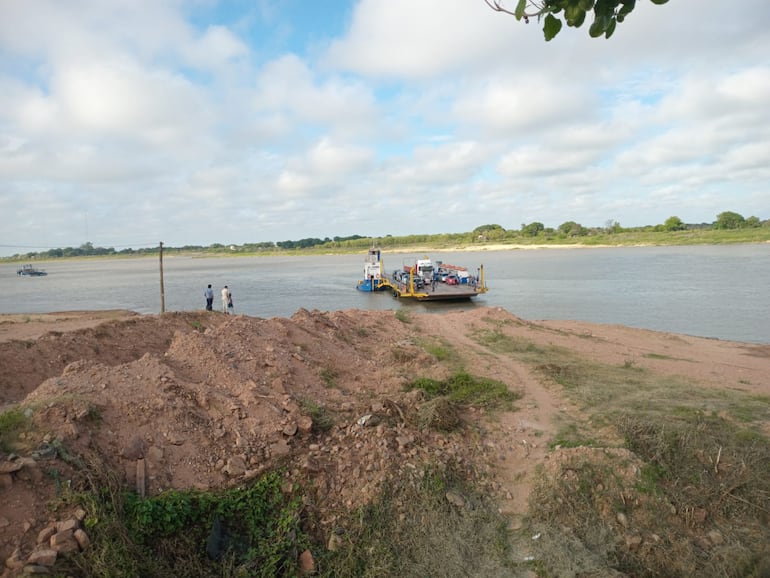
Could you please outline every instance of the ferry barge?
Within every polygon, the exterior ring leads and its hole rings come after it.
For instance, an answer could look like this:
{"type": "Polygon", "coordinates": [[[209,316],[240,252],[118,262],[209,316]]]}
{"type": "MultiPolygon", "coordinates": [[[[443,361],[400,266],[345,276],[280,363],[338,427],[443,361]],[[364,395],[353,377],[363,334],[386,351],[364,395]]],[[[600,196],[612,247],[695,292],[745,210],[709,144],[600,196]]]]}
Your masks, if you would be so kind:
{"type": "Polygon", "coordinates": [[[471,275],[465,267],[445,264],[440,261],[433,261],[427,256],[403,264],[402,269],[396,269],[389,278],[385,273],[380,248],[370,248],[364,263],[364,278],[358,281],[357,289],[365,292],[390,291],[395,298],[406,298],[422,301],[442,301],[467,300],[487,292],[483,264],[478,268],[477,275],[471,275]]]}

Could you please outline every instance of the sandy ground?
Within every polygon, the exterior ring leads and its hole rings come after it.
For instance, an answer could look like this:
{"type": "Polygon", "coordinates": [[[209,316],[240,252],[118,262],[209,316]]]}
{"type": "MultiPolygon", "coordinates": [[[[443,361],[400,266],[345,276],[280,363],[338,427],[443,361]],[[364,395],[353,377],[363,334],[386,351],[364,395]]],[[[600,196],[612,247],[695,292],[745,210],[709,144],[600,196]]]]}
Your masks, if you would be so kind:
{"type": "MultiPolygon", "coordinates": [[[[572,322],[522,320],[499,308],[476,308],[466,312],[413,315],[405,322],[390,311],[298,311],[293,317],[266,319],[201,312],[140,315],[126,311],[77,312],[0,316],[0,408],[27,407],[36,427],[17,451],[32,453],[54,438],[75,453],[92,456],[120,472],[128,486],[136,485],[137,461],[146,462],[148,494],[171,488],[211,489],[241,483],[277,465],[287,465],[292,479],[314,487],[323,523],[333,528],[338,511],[359,506],[375,495],[382,482],[425,460],[457,460],[486,475],[488,490],[497,496],[514,529],[522,520],[536,470],[548,457],[548,443],[562,421],[583,419],[555,384],[547,384],[531,367],[485,348],[472,338],[473,330],[493,328],[542,345],[558,345],[602,363],[631,363],[661,374],[687,376],[707,386],[770,395],[770,345],[745,344],[614,326],[572,322]],[[449,434],[415,428],[411,419],[424,402],[413,392],[404,392],[404,385],[419,375],[443,379],[459,364],[475,374],[500,380],[522,395],[516,409],[491,418],[479,410],[463,416],[471,429],[449,434]],[[335,422],[331,430],[320,432],[309,415],[308,405],[324,408],[335,422]],[[451,352],[450,361],[441,362],[426,352],[425,343],[441,344],[451,352]]],[[[50,478],[14,479],[0,488],[0,561],[16,548],[29,549],[51,515],[46,506],[54,489],[50,478]]],[[[78,477],[53,457],[44,467],[78,477]]]]}

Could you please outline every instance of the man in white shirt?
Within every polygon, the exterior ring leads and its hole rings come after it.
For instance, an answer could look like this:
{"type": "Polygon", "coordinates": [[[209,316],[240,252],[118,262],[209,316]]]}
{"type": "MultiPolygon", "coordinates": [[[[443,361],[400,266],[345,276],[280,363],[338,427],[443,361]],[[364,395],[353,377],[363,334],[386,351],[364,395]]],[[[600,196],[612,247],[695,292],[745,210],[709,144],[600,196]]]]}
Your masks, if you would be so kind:
{"type": "Polygon", "coordinates": [[[228,305],[230,301],[230,293],[227,285],[225,285],[221,291],[222,303],[222,309],[223,313],[228,314],[228,305]]]}

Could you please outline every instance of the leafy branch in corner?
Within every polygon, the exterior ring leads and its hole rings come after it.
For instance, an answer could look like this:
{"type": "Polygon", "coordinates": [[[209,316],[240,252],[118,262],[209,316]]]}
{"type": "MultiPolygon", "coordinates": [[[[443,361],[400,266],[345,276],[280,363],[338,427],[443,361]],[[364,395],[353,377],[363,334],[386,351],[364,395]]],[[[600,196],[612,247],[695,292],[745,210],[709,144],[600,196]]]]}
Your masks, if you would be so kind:
{"type": "MultiPolygon", "coordinates": [[[[552,39],[561,31],[564,21],[568,26],[578,28],[582,26],[588,13],[593,13],[593,21],[589,28],[589,35],[594,38],[602,36],[608,39],[612,36],[618,23],[622,23],[625,19],[635,8],[636,0],[518,0],[514,10],[507,9],[503,4],[503,0],[484,0],[489,7],[495,11],[512,15],[519,21],[524,20],[527,24],[532,17],[543,21],[543,30],[546,42],[552,39]]],[[[664,4],[669,0],[649,0],[658,6],[664,4]]]]}

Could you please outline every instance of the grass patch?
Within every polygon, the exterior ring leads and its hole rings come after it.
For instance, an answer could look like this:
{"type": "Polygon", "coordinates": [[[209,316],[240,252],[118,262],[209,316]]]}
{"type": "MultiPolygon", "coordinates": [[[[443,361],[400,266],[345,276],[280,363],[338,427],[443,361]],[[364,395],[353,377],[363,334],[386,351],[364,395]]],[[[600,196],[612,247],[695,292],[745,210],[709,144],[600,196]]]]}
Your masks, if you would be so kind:
{"type": "Polygon", "coordinates": [[[28,432],[31,426],[31,419],[26,415],[24,407],[14,407],[0,414],[0,449],[6,452],[11,452],[17,449],[20,434],[28,432]]]}
{"type": "Polygon", "coordinates": [[[458,356],[450,344],[444,341],[433,340],[429,341],[425,339],[421,344],[424,350],[431,355],[438,361],[447,361],[458,356]]]}
{"type": "Polygon", "coordinates": [[[390,484],[368,505],[361,508],[339,524],[335,537],[339,545],[320,560],[318,575],[324,578],[343,576],[417,578],[455,576],[512,576],[523,575],[522,563],[516,561],[506,528],[506,521],[488,499],[474,491],[455,465],[439,467],[424,466],[408,478],[397,480],[390,484]],[[515,573],[518,566],[521,574],[515,573]]]}
{"type": "Polygon", "coordinates": [[[313,430],[320,432],[328,432],[334,426],[335,422],[333,414],[326,408],[308,399],[303,399],[300,404],[302,412],[312,418],[313,426],[313,430]]]}
{"type": "Polygon", "coordinates": [[[463,405],[491,408],[511,409],[514,401],[520,398],[520,394],[510,391],[505,383],[493,379],[476,377],[462,371],[444,380],[440,381],[428,378],[419,378],[406,385],[407,392],[416,389],[422,389],[429,399],[445,395],[450,401],[463,405]]]}
{"type": "Polygon", "coordinates": [[[335,371],[328,368],[323,368],[319,373],[319,375],[322,380],[327,388],[337,388],[336,378],[337,376],[335,371]]]}
{"type": "Polygon", "coordinates": [[[90,491],[74,496],[89,512],[85,522],[93,544],[78,556],[64,558],[57,563],[57,571],[87,576],[136,576],[155,577],[178,576],[221,577],[253,576],[257,577],[296,576],[298,571],[298,554],[311,543],[301,526],[302,498],[295,494],[286,495],[281,492],[282,478],[276,473],[269,473],[252,484],[216,493],[189,491],[168,491],[147,500],[123,491],[114,477],[91,481],[90,491]]]}
{"type": "Polygon", "coordinates": [[[395,310],[395,315],[396,319],[405,324],[408,324],[412,322],[411,316],[406,310],[402,309],[395,310]]]}

